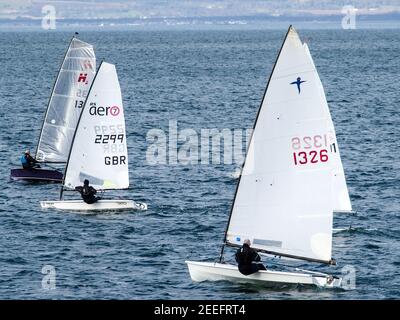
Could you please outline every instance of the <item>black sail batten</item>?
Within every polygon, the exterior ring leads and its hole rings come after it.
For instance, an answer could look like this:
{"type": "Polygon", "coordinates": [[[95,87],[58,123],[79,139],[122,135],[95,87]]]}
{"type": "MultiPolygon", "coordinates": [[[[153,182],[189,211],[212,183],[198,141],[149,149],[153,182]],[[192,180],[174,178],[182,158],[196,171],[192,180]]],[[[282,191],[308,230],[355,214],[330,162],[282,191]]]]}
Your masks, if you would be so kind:
{"type": "MultiPolygon", "coordinates": [[[[331,265],[336,265],[336,263],[335,259],[328,260],[324,260],[316,259],[305,257],[288,254],[283,254],[285,253],[278,252],[262,249],[257,248],[256,251],[280,257],[285,257],[294,259],[307,261],[312,262],[316,262],[331,265]]],[[[240,248],[241,246],[237,244],[226,242],[224,245],[232,247],[240,248]]]]}
{"type": "Polygon", "coordinates": [[[94,77],[90,87],[80,114],[79,117],[74,133],[69,151],[67,162],[64,173],[63,178],[62,185],[60,193],[60,200],[62,200],[62,195],[63,195],[65,179],[71,154],[76,135],[83,113],[86,107],[87,103],[89,97],[93,86],[97,77],[99,71],[101,67],[104,60],[102,60],[96,73],[94,77]]]}
{"type": "Polygon", "coordinates": [[[275,69],[277,63],[288,36],[292,29],[292,25],[290,25],[286,34],[283,42],[279,51],[271,72],[260,104],[253,127],[253,129],[248,146],[246,152],[246,157],[241,168],[240,174],[238,180],[235,191],[234,197],[232,203],[230,212],[227,225],[225,231],[223,244],[221,249],[220,258],[220,262],[222,260],[224,249],[225,244],[227,244],[227,234],[229,227],[236,198],[240,183],[247,156],[254,134],[259,116],[262,108],[267,91],[275,69]]]}
{"type": "MultiPolygon", "coordinates": [[[[47,105],[46,111],[42,122],[42,126],[40,132],[38,141],[35,153],[35,159],[37,158],[37,154],[42,135],[45,122],[46,119],[48,114],[49,109],[53,94],[61,72],[62,67],[69,51],[72,43],[75,38],[75,36],[74,35],[71,39],[60,66],[59,69],[56,79],[54,82],[49,99],[47,105]]],[[[47,163],[58,163],[60,162],[55,162],[47,161],[47,163]]]]}

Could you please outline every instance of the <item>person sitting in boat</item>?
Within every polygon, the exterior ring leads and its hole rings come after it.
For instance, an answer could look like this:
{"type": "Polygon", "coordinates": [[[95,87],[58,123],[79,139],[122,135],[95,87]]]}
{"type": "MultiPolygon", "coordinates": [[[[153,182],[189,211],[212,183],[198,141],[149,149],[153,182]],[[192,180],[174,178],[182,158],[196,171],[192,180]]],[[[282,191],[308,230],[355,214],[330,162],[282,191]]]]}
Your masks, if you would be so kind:
{"type": "Polygon", "coordinates": [[[97,192],[97,190],[91,186],[89,186],[89,180],[85,179],[84,181],[84,185],[75,187],[75,190],[79,191],[81,195],[84,202],[88,204],[92,204],[98,201],[100,198],[95,196],[95,195],[97,192]]]}
{"type": "Polygon", "coordinates": [[[238,268],[240,272],[244,275],[249,275],[254,273],[260,270],[266,270],[265,266],[261,263],[261,259],[258,253],[254,249],[250,247],[251,243],[249,239],[245,239],[242,247],[238,249],[235,255],[235,258],[238,264],[238,268]]]}
{"type": "Polygon", "coordinates": [[[23,156],[21,156],[20,161],[21,159],[21,163],[24,169],[29,169],[40,168],[40,165],[36,164],[39,162],[31,156],[29,150],[26,150],[23,156]]]}

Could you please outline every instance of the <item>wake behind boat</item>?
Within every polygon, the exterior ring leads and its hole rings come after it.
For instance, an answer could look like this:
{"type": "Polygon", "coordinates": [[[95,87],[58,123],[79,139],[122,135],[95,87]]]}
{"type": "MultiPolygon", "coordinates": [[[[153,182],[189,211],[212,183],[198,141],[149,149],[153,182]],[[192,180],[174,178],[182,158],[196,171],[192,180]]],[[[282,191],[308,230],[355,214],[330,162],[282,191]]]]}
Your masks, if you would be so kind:
{"type": "Polygon", "coordinates": [[[225,247],[240,248],[245,239],[249,239],[257,251],[275,256],[331,265],[337,264],[332,257],[332,228],[334,211],[351,211],[351,206],[333,124],[321,82],[307,46],[302,43],[296,31],[290,26],[274,66],[257,115],[245,160],[239,179],[230,214],[218,263],[186,261],[192,281],[207,281],[227,280],[235,282],[259,283],[264,285],[287,284],[310,285],[325,288],[336,288],[341,286],[342,279],[330,275],[312,271],[293,272],[262,270],[248,276],[241,274],[237,266],[222,262],[225,247]]]}
{"type": "MultiPolygon", "coordinates": [[[[96,61],[93,46],[74,37],[70,41],[51,93],[41,130],[35,156],[38,163],[45,164],[57,164],[61,165],[66,163],[71,145],[73,135],[86,97],[94,76],[96,69],[96,61]]],[[[62,172],[57,169],[40,169],[32,168],[28,169],[12,169],[10,173],[11,180],[22,180],[58,182],[62,182],[63,176],[62,172]]]]}
{"type": "Polygon", "coordinates": [[[68,159],[60,195],[60,201],[40,201],[41,208],[52,208],[62,210],[95,211],[104,210],[123,210],[127,209],[146,210],[148,206],[144,203],[139,203],[132,200],[119,199],[115,200],[100,200],[91,204],[86,203],[82,200],[63,200],[64,190],[73,191],[87,179],[95,189],[102,191],[109,190],[120,190],[129,188],[129,170],[124,111],[122,100],[121,91],[115,66],[106,62],[102,62],[90,89],[73,137],[72,145],[68,159]]]}

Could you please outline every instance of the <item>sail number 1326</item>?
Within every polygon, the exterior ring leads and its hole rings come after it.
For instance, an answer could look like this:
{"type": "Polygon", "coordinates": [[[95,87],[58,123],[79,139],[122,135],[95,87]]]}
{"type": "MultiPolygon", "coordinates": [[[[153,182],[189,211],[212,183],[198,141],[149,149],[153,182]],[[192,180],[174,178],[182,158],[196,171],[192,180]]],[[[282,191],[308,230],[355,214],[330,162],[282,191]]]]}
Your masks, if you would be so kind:
{"type": "Polygon", "coordinates": [[[321,135],[298,137],[293,137],[291,140],[293,152],[293,160],[295,165],[313,164],[326,162],[329,160],[328,149],[332,152],[336,152],[336,144],[330,140],[326,134],[321,135]]]}

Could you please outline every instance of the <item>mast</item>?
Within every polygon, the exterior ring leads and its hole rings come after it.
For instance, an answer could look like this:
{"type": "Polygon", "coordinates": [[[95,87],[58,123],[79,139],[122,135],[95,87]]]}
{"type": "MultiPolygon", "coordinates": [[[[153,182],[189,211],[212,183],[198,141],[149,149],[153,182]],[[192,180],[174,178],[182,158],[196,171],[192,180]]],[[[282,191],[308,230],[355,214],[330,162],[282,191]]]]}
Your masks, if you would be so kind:
{"type": "Polygon", "coordinates": [[[94,84],[99,71],[103,62],[103,60],[102,60],[93,79],[87,95],[77,123],[72,140],[71,147],[70,146],[67,162],[64,173],[63,178],[60,194],[60,200],[62,200],[62,199],[64,188],[65,179],[71,154],[76,135],[82,116],[84,111],[86,107],[87,101],[90,95],[90,93],[94,84]]]}
{"type": "Polygon", "coordinates": [[[227,244],[226,239],[229,226],[236,198],[240,183],[247,156],[250,146],[252,142],[259,115],[262,108],[263,104],[268,88],[278,60],[287,38],[292,28],[292,25],[290,25],[286,34],[283,42],[279,51],[271,72],[260,104],[253,127],[253,128],[249,143],[247,147],[246,156],[242,166],[236,187],[234,196],[231,207],[227,225],[225,230],[224,237],[220,255],[220,262],[222,261],[224,250],[225,245],[227,244]]]}
{"type": "MultiPolygon", "coordinates": [[[[48,102],[45,114],[44,115],[38,141],[35,153],[35,159],[37,158],[37,154],[42,135],[45,122],[46,119],[48,114],[51,101],[53,97],[54,90],[60,76],[62,67],[69,51],[72,43],[75,38],[75,34],[71,39],[69,43],[68,47],[64,55],[64,57],[60,65],[58,73],[55,81],[54,81],[50,96],[48,102]]],[[[64,163],[62,162],[58,162],[59,163],[64,163]]],[[[54,163],[58,163],[56,162],[54,162],[54,163]]]]}

